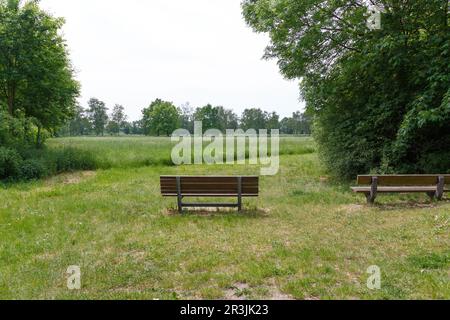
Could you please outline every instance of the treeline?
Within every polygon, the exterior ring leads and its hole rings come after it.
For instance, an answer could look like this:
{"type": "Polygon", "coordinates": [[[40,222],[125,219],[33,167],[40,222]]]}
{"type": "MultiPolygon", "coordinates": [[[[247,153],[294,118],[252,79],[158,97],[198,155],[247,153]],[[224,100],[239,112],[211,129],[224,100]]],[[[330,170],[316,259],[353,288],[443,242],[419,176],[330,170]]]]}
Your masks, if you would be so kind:
{"type": "Polygon", "coordinates": [[[280,129],[281,134],[298,135],[311,135],[311,118],[302,112],[295,112],[292,116],[281,119],[276,112],[269,113],[258,108],[246,109],[239,117],[233,110],[218,106],[207,105],[193,109],[188,102],[177,108],[172,102],[156,99],[146,108],[142,109],[142,120],[130,122],[121,105],[115,105],[110,112],[103,101],[93,98],[89,100],[87,108],[77,106],[74,117],[59,132],[59,136],[72,136],[95,135],[99,136],[110,135],[138,135],[169,136],[177,129],[182,128],[194,132],[194,121],[201,121],[203,125],[203,130],[216,129],[223,131],[227,129],[241,129],[245,130],[252,129],[258,130],[263,129],[280,129]]]}
{"type": "Polygon", "coordinates": [[[129,122],[123,106],[118,104],[114,105],[110,113],[104,102],[92,97],[88,103],[88,107],[84,108],[79,105],[76,106],[73,118],[64,125],[57,133],[58,136],[80,136],[97,135],[97,136],[126,134],[127,135],[139,135],[143,134],[142,121],[137,121],[129,122]]]}

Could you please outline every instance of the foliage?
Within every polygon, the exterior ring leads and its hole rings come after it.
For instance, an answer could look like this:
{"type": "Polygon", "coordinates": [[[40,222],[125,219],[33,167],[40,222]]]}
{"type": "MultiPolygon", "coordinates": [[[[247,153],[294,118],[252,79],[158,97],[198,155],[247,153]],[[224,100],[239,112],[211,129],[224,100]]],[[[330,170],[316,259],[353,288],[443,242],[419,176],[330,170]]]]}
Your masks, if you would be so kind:
{"type": "Polygon", "coordinates": [[[88,117],[92,125],[94,131],[96,135],[104,135],[105,128],[108,122],[108,118],[107,109],[105,103],[101,101],[96,98],[91,98],[88,103],[89,107],[87,111],[88,117]]]}
{"type": "Polygon", "coordinates": [[[0,146],[9,146],[14,147],[31,144],[35,141],[35,134],[36,136],[35,128],[31,119],[22,116],[16,117],[12,117],[9,113],[4,110],[0,109],[0,146]]]}
{"type": "Polygon", "coordinates": [[[23,4],[18,0],[0,0],[0,101],[5,104],[10,115],[15,116],[21,115],[27,118],[33,118],[36,126],[39,128],[37,142],[41,143],[41,128],[53,130],[61,125],[71,117],[80,86],[74,79],[74,73],[70,63],[64,39],[60,36],[59,32],[64,23],[63,19],[55,18],[39,8],[38,1],[28,1],[23,4]]]}
{"type": "Polygon", "coordinates": [[[236,129],[238,126],[238,120],[237,116],[233,111],[220,106],[213,107],[211,104],[209,104],[201,108],[197,108],[194,117],[195,121],[201,121],[203,126],[203,131],[211,129],[217,129],[223,132],[228,129],[236,129]]]}
{"type": "Polygon", "coordinates": [[[0,146],[0,180],[6,179],[11,176],[17,176],[20,172],[20,167],[22,159],[15,149],[9,148],[4,147],[0,146]]]}
{"type": "Polygon", "coordinates": [[[74,148],[61,148],[63,149],[49,150],[47,157],[49,159],[56,165],[56,173],[84,170],[93,170],[97,168],[97,161],[94,155],[90,152],[74,148]]]}
{"type": "Polygon", "coordinates": [[[280,123],[280,129],[282,133],[288,134],[303,135],[307,135],[311,134],[311,120],[309,116],[305,113],[295,112],[292,117],[287,118],[283,118],[283,119],[280,123]]]}
{"type": "Polygon", "coordinates": [[[86,111],[81,105],[77,105],[74,110],[73,116],[71,120],[57,132],[57,136],[81,136],[90,134],[92,130],[92,125],[87,115],[86,116],[86,111]]]}
{"type": "Polygon", "coordinates": [[[361,173],[376,172],[419,173],[448,172],[450,168],[450,159],[447,155],[450,138],[450,47],[449,10],[447,1],[433,0],[423,0],[403,2],[393,1],[370,1],[382,11],[382,30],[370,30],[367,26],[368,11],[365,1],[356,0],[340,1],[247,0],[242,4],[246,21],[258,32],[268,32],[272,41],[266,50],[265,58],[277,58],[281,72],[288,78],[302,78],[302,94],[307,103],[309,113],[314,114],[316,135],[324,161],[334,174],[349,178],[361,173]]]}
{"type": "Polygon", "coordinates": [[[179,123],[180,117],[178,109],[174,106],[172,102],[162,101],[161,99],[157,99],[152,102],[150,106],[142,111],[143,115],[143,120],[144,133],[147,135],[151,134],[159,136],[164,135],[168,136],[179,127],[179,123]]]}
{"type": "Polygon", "coordinates": [[[180,119],[180,127],[187,130],[192,133],[194,130],[194,111],[189,102],[185,102],[179,109],[180,119]]]}
{"type": "MultiPolygon", "coordinates": [[[[22,161],[19,167],[19,173],[17,176],[18,179],[23,181],[30,180],[36,180],[44,177],[48,175],[48,169],[43,161],[38,159],[29,159],[22,161]]],[[[11,177],[14,177],[14,175],[11,175],[11,177]]]]}
{"type": "Polygon", "coordinates": [[[119,135],[120,132],[124,127],[126,123],[126,119],[127,117],[124,112],[124,107],[121,105],[116,104],[114,107],[110,117],[110,120],[107,127],[107,131],[111,134],[119,135]]]}
{"type": "Polygon", "coordinates": [[[84,150],[70,147],[56,148],[49,149],[45,147],[39,148],[30,146],[26,146],[18,149],[0,147],[0,180],[11,181],[21,181],[38,179],[66,172],[85,170],[95,170],[98,166],[98,161],[91,151],[84,150]]]}
{"type": "Polygon", "coordinates": [[[262,129],[266,129],[269,116],[270,115],[266,112],[258,108],[254,108],[250,109],[245,109],[242,115],[241,120],[241,128],[245,130],[252,129],[258,130],[262,129]]]}

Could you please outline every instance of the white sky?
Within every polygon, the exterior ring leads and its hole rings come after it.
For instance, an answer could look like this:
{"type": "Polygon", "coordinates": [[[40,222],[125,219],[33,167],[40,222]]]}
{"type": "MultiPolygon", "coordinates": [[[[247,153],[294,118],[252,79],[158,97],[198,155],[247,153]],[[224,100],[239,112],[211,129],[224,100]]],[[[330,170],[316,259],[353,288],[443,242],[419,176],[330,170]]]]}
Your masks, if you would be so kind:
{"type": "Polygon", "coordinates": [[[233,109],[239,114],[246,108],[258,107],[268,111],[276,111],[282,116],[290,116],[293,112],[304,109],[303,103],[299,102],[298,82],[283,80],[274,61],[266,61],[261,59],[265,47],[268,43],[268,36],[254,33],[245,23],[241,15],[240,0],[41,0],[41,7],[55,15],[66,18],[64,30],[77,76],[82,86],[81,104],[85,107],[90,97],[96,97],[106,102],[110,109],[115,103],[123,104],[131,121],[141,118],[141,110],[156,98],[172,101],[178,106],[188,101],[194,108],[209,103],[233,109]]]}

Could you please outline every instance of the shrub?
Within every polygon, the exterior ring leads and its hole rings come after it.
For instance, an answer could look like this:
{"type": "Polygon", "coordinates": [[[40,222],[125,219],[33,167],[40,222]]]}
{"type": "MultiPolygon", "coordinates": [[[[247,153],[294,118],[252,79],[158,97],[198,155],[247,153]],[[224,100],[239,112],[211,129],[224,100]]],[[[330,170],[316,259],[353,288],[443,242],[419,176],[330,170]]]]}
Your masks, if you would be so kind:
{"type": "Polygon", "coordinates": [[[94,170],[98,168],[97,160],[90,152],[73,148],[50,149],[44,148],[25,147],[17,149],[0,147],[0,180],[7,180],[11,181],[24,180],[34,180],[65,172],[70,172],[82,170],[94,170]]]}
{"type": "Polygon", "coordinates": [[[20,172],[20,167],[22,159],[16,150],[10,148],[0,147],[0,180],[7,179],[13,177],[17,177],[20,172]]]}
{"type": "Polygon", "coordinates": [[[19,117],[15,118],[9,115],[6,111],[2,110],[0,105],[0,145],[13,147],[28,145],[33,144],[35,139],[35,128],[32,119],[30,118],[19,117]]]}
{"type": "Polygon", "coordinates": [[[34,159],[30,159],[23,161],[20,166],[19,171],[20,172],[19,177],[20,180],[33,180],[42,178],[48,175],[48,171],[45,164],[40,160],[34,159]]]}

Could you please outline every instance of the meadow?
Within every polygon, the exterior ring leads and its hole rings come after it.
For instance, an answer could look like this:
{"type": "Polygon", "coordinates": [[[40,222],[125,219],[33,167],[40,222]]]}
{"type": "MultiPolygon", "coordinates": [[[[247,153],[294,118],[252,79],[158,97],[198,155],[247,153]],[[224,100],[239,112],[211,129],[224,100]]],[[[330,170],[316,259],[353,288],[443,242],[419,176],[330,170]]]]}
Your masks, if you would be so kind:
{"type": "Polygon", "coordinates": [[[364,196],[352,194],[349,183],[332,180],[321,165],[312,138],[281,138],[281,166],[278,176],[261,177],[260,198],[244,200],[244,212],[207,210],[176,214],[176,200],[161,198],[159,190],[159,176],[168,174],[197,175],[247,175],[260,173],[258,166],[216,165],[173,166],[170,161],[171,141],[167,138],[121,137],[99,138],[63,138],[49,140],[48,145],[53,149],[71,147],[92,152],[99,163],[99,170],[68,173],[44,180],[6,185],[0,187],[0,299],[450,299],[450,202],[447,194],[443,202],[433,202],[425,195],[381,195],[374,206],[366,205],[364,196]],[[74,264],[81,267],[82,290],[68,290],[66,269],[74,264]],[[371,290],[367,287],[368,269],[372,264],[381,268],[381,290],[371,290]]]}

